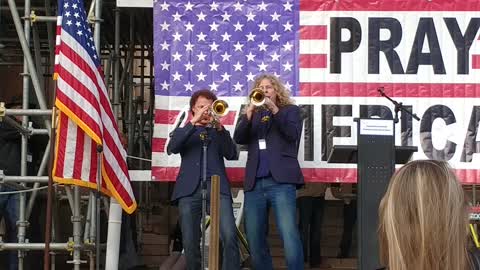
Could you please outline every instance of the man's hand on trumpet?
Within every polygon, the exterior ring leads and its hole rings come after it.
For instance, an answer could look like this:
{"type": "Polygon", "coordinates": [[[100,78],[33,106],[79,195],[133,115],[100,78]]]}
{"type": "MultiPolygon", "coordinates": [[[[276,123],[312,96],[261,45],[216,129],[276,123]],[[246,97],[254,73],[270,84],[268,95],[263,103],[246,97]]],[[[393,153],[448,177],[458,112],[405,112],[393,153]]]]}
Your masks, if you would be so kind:
{"type": "Polygon", "coordinates": [[[256,106],[254,104],[250,103],[247,106],[246,111],[246,115],[248,120],[250,121],[252,118],[253,113],[255,110],[256,106]]]}
{"type": "Polygon", "coordinates": [[[268,97],[265,97],[265,102],[264,104],[267,108],[269,110],[273,113],[271,114],[276,114],[279,110],[279,109],[275,103],[268,97]]]}
{"type": "MultiPolygon", "coordinates": [[[[272,112],[272,114],[274,114],[278,113],[279,109],[277,105],[268,97],[264,97],[265,101],[262,106],[272,112]]],[[[250,121],[252,119],[253,113],[255,110],[255,109],[257,106],[252,103],[250,103],[247,105],[246,112],[245,110],[247,118],[250,121]]]]}
{"type": "Polygon", "coordinates": [[[216,129],[218,131],[222,131],[224,128],[219,119],[215,117],[212,119],[214,119],[211,123],[212,127],[216,129]]]}
{"type": "Polygon", "coordinates": [[[211,122],[211,118],[212,118],[210,111],[211,106],[210,105],[199,108],[193,108],[194,113],[192,119],[189,121],[193,124],[191,125],[204,126],[205,126],[211,122]]]}

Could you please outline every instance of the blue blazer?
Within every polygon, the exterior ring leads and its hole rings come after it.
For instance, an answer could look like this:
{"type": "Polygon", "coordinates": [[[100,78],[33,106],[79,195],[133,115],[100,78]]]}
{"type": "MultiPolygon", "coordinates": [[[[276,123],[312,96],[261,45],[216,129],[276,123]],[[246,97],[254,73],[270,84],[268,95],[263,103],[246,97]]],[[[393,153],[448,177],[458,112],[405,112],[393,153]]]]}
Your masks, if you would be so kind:
{"type": "MultiPolygon", "coordinates": [[[[201,171],[202,165],[201,160],[203,143],[200,138],[198,128],[189,123],[182,128],[180,127],[174,130],[167,147],[167,152],[176,154],[180,153],[181,157],[181,164],[179,173],[177,177],[172,197],[172,200],[176,200],[182,197],[189,196],[195,191],[199,184],[202,176],[201,171]]],[[[237,158],[237,149],[228,131],[224,129],[221,132],[209,127],[208,135],[210,140],[208,145],[207,156],[207,172],[211,175],[219,175],[221,180],[220,185],[220,193],[231,196],[230,185],[225,171],[224,156],[228,161],[237,158]]]]}
{"type": "MultiPolygon", "coordinates": [[[[289,105],[280,108],[277,114],[273,115],[270,120],[272,122],[265,138],[266,141],[268,161],[270,165],[270,171],[274,180],[280,183],[288,183],[300,185],[304,183],[303,177],[297,157],[298,155],[298,146],[301,135],[302,127],[303,122],[301,118],[299,107],[295,105],[289,105]]],[[[258,163],[259,153],[259,148],[257,130],[261,121],[259,113],[254,112],[251,121],[248,121],[246,115],[242,115],[236,127],[234,134],[234,140],[239,144],[248,145],[248,155],[244,185],[244,190],[248,191],[254,188],[258,163]]]]}

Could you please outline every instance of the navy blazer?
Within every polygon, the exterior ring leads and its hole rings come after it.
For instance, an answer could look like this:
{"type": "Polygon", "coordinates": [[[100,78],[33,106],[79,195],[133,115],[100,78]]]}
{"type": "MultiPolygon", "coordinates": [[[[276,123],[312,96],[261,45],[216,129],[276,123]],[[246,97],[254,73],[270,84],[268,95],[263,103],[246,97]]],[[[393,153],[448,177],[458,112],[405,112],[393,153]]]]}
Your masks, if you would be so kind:
{"type": "MultiPolygon", "coordinates": [[[[174,130],[167,147],[167,152],[176,154],[180,152],[181,158],[181,164],[179,173],[177,177],[172,197],[172,201],[183,197],[191,195],[196,189],[200,182],[202,176],[201,171],[202,166],[201,161],[203,143],[200,138],[198,131],[196,134],[197,127],[189,123],[182,128],[179,127],[174,130]],[[197,134],[196,137],[191,135],[197,134]]],[[[220,193],[231,196],[230,185],[225,171],[224,156],[227,160],[231,160],[237,158],[237,149],[228,131],[224,129],[220,132],[212,128],[208,130],[210,143],[208,144],[207,157],[207,171],[214,175],[219,175],[221,180],[220,185],[220,193]]]]}
{"type": "MultiPolygon", "coordinates": [[[[266,141],[268,161],[270,165],[270,171],[274,180],[280,183],[290,183],[300,185],[304,183],[303,177],[297,157],[298,155],[298,147],[301,134],[303,121],[302,121],[299,107],[295,105],[289,105],[279,108],[278,114],[273,115],[270,120],[272,122],[265,138],[266,141]]],[[[242,115],[236,127],[234,134],[234,140],[239,144],[248,145],[248,155],[244,185],[244,190],[248,191],[254,188],[258,163],[259,153],[258,134],[257,136],[258,125],[261,124],[260,114],[255,111],[250,122],[245,115],[242,115]]]]}

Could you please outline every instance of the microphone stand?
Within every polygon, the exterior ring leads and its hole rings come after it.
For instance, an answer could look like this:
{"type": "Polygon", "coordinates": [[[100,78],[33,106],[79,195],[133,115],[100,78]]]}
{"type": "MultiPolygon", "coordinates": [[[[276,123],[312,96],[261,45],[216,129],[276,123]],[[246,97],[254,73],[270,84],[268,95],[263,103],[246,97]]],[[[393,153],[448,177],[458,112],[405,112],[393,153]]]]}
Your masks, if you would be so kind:
{"type": "Polygon", "coordinates": [[[398,102],[389,97],[384,91],[384,87],[380,87],[376,90],[380,93],[380,95],[384,97],[394,104],[395,108],[394,110],[395,112],[394,119],[394,123],[398,123],[399,121],[398,115],[399,111],[401,111],[410,115],[416,120],[419,121],[420,119],[417,115],[404,108],[403,104],[400,102],[398,102]]]}
{"type": "Polygon", "coordinates": [[[201,226],[202,230],[201,245],[201,268],[202,270],[206,269],[205,265],[206,249],[205,251],[206,229],[206,221],[207,199],[207,154],[208,146],[210,139],[207,131],[205,131],[200,133],[200,138],[202,142],[202,179],[201,183],[202,193],[202,209],[201,226]]]}

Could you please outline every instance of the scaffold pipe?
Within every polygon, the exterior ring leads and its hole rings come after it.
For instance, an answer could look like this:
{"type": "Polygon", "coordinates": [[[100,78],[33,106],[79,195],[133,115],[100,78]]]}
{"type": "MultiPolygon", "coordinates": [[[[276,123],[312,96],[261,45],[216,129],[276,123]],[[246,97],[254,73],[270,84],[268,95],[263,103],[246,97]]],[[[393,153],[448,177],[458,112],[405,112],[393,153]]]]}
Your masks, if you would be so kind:
{"type": "Polygon", "coordinates": [[[52,112],[52,110],[50,109],[44,109],[46,110],[40,109],[6,109],[5,112],[6,115],[13,116],[21,116],[25,115],[32,116],[50,116],[52,112]]]}

